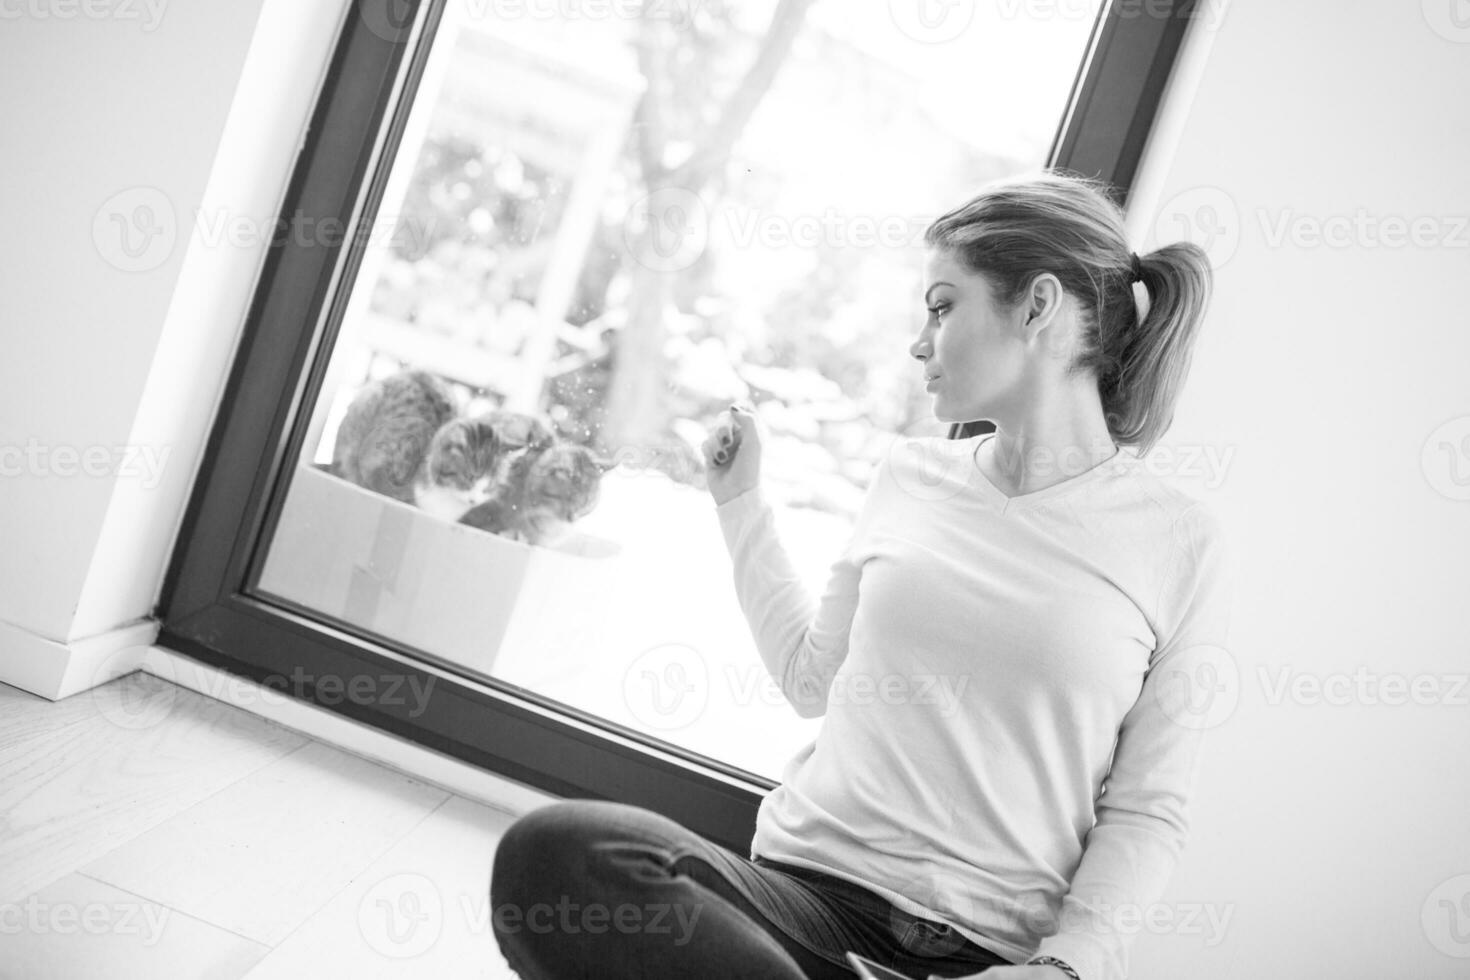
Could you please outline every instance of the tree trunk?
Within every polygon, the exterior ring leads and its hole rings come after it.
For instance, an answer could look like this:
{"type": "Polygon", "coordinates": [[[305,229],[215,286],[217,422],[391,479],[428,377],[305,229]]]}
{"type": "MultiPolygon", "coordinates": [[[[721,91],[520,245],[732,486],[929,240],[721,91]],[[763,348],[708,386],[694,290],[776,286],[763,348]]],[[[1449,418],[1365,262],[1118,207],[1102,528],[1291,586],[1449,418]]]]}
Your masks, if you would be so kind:
{"type": "Polygon", "coordinates": [[[671,300],[671,283],[668,275],[635,262],[630,267],[631,280],[628,301],[628,319],[614,340],[614,360],[604,408],[604,423],[598,440],[603,453],[614,454],[624,451],[632,453],[655,442],[661,432],[665,414],[663,409],[668,373],[663,350],[666,333],[663,320],[671,300]]]}
{"type": "MultiPolygon", "coordinates": [[[[648,84],[638,111],[637,155],[646,192],[673,186],[697,196],[722,172],[738,140],[786,59],[813,0],[781,0],[752,63],[716,117],[715,122],[692,139],[693,149],[680,166],[668,169],[662,155],[670,135],[665,128],[668,117],[661,100],[669,97],[668,51],[658,33],[667,27],[645,16],[637,44],[638,61],[648,84]]],[[[615,352],[599,441],[603,451],[611,453],[648,446],[659,437],[667,414],[664,409],[668,373],[663,352],[665,337],[664,321],[672,299],[672,273],[649,268],[635,260],[628,264],[631,279],[627,322],[614,341],[615,352]]],[[[651,220],[633,254],[646,255],[647,236],[660,233],[651,220]]]]}

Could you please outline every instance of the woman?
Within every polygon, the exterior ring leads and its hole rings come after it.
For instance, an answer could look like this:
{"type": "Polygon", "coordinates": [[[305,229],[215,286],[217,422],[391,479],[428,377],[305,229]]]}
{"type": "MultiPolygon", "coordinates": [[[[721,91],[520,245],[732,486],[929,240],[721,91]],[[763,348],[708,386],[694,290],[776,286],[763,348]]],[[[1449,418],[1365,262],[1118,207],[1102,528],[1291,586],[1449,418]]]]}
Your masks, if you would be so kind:
{"type": "Polygon", "coordinates": [[[799,715],[825,718],[816,740],[795,755],[760,808],[749,860],[645,809],[607,802],[562,801],[518,819],[499,846],[492,875],[492,908],[513,916],[559,901],[625,912],[623,932],[568,919],[541,934],[496,920],[499,946],[522,977],[849,977],[848,949],[914,977],[984,977],[988,980],[1106,980],[1126,976],[1129,939],[1168,881],[1187,831],[1186,810],[1202,728],[1190,682],[1225,644],[1230,576],[1219,526],[1205,505],[1157,480],[1124,445],[1146,453],[1168,428],[1211,287],[1210,269],[1199,247],[1174,243],[1140,258],[1127,247],[1120,213],[1098,182],[1051,172],[994,184],[928,227],[923,300],[929,314],[909,353],[921,363],[938,418],[956,423],[949,438],[898,438],[873,475],[851,539],[818,603],[808,598],[781,547],[759,483],[761,428],[749,410],[736,407],[705,444],[708,483],[734,564],[736,591],[767,668],[799,715]],[[662,908],[671,927],[661,934],[652,927],[652,908],[662,908]],[[965,422],[994,428],[965,435],[965,422]]]}

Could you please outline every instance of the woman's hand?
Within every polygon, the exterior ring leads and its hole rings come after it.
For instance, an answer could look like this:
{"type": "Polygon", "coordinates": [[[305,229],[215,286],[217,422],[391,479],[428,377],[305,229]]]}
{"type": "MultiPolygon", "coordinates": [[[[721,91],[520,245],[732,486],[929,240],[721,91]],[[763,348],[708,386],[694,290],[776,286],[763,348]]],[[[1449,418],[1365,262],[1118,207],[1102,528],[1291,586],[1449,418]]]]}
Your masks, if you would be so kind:
{"type": "Polygon", "coordinates": [[[757,416],[745,405],[732,405],[730,409],[720,415],[717,425],[702,444],[707,486],[717,505],[722,503],[758,485],[762,442],[761,431],[757,416]]]}
{"type": "MultiPolygon", "coordinates": [[[[1008,965],[988,968],[980,972],[951,980],[1070,980],[1065,972],[1055,966],[1047,965],[1008,965]]],[[[926,980],[944,980],[933,974],[926,980]]]]}

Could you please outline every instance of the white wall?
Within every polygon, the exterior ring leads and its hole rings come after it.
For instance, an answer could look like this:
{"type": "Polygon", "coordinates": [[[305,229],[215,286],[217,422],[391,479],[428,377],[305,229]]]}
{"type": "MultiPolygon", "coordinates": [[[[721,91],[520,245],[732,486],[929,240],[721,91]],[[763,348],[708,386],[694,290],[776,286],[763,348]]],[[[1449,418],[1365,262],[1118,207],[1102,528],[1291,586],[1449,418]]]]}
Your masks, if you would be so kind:
{"type": "Polygon", "coordinates": [[[1170,443],[1211,449],[1231,463],[1205,488],[1235,532],[1240,579],[1231,649],[1240,673],[1223,694],[1235,707],[1217,727],[1200,783],[1194,837],[1169,895],[1176,929],[1137,941],[1136,977],[1465,977],[1470,971],[1470,880],[1470,848],[1470,689],[1458,689],[1470,667],[1470,485],[1456,486],[1448,452],[1453,448],[1462,482],[1470,475],[1470,326],[1465,293],[1470,268],[1470,117],[1470,32],[1451,29],[1451,3],[1236,2],[1209,36],[1190,39],[1209,50],[1174,147],[1152,146],[1138,225],[1213,245],[1218,290],[1170,443]],[[1218,946],[1185,931],[1181,916],[1204,902],[1232,915],[1218,946]],[[1419,679],[1429,704],[1384,702],[1399,693],[1374,684],[1387,674],[1419,679]],[[1306,686],[1277,700],[1275,683],[1283,673],[1328,681],[1331,701],[1306,686]],[[1395,244],[1393,219],[1420,220],[1433,245],[1395,244]],[[1433,432],[1454,419],[1453,447],[1433,446],[1428,467],[1421,460],[1433,432]],[[1312,225],[1349,231],[1346,245],[1315,244],[1312,225]],[[1276,236],[1283,215],[1296,234],[1276,236]],[[1466,942],[1453,942],[1452,913],[1466,942]]]}
{"type": "Polygon", "coordinates": [[[0,679],[55,698],[132,667],[156,631],[148,619],[261,260],[260,232],[277,211],[346,1],[301,5],[284,0],[155,0],[146,4],[7,4],[0,27],[0,126],[7,151],[0,160],[0,208],[10,232],[0,238],[0,283],[8,355],[0,365],[0,500],[0,679]],[[224,245],[197,230],[216,228],[222,219],[257,231],[256,240],[224,245]],[[151,208],[152,245],[134,226],[128,255],[117,222],[141,218],[138,206],[151,208]]]}
{"type": "MultiPolygon", "coordinates": [[[[1236,2],[1213,31],[1190,40],[1198,85],[1180,84],[1165,137],[1155,142],[1138,194],[1141,224],[1204,239],[1214,227],[1219,290],[1169,446],[1209,448],[1229,464],[1198,481],[1234,530],[1241,576],[1232,651],[1239,672],[1223,693],[1235,707],[1218,727],[1196,801],[1194,836],[1164,908],[1175,925],[1137,940],[1135,978],[1465,976],[1470,946],[1453,944],[1447,901],[1466,901],[1454,875],[1469,874],[1470,708],[1462,704],[1312,703],[1308,696],[1273,703],[1260,671],[1423,678],[1447,694],[1469,667],[1470,514],[1441,450],[1422,463],[1430,435],[1445,422],[1470,417],[1470,344],[1463,294],[1470,248],[1453,219],[1470,214],[1469,36],[1459,37],[1433,3],[1236,2]],[[1446,245],[1383,247],[1359,231],[1347,248],[1272,242],[1268,232],[1283,214],[1318,222],[1364,209],[1365,221],[1428,218],[1446,245]],[[1228,920],[1220,943],[1201,920],[1182,919],[1204,905],[1228,920]]],[[[109,22],[6,22],[0,32],[0,117],[8,151],[0,161],[0,208],[11,231],[0,238],[7,357],[0,363],[0,445],[170,445],[164,483],[147,490],[112,478],[0,478],[0,678],[54,693],[85,680],[62,676],[69,644],[132,622],[150,609],[260,256],[180,243],[159,269],[129,274],[107,264],[91,236],[94,214],[114,193],[140,185],[161,189],[188,227],[195,207],[209,205],[269,217],[278,202],[339,12],[288,0],[173,0],[155,31],[109,22]],[[228,113],[241,74],[253,111],[228,113]],[[259,15],[256,52],[245,57],[259,15]]],[[[1457,461],[1470,473],[1470,441],[1457,461]]]]}

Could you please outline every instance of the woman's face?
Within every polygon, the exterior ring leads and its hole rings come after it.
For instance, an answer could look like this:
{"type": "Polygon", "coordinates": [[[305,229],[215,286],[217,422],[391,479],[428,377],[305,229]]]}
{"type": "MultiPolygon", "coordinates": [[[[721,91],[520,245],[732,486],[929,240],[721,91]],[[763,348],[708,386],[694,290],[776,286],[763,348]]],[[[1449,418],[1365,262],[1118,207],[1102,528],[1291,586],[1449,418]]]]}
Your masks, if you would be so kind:
{"type": "Polygon", "coordinates": [[[935,417],[943,421],[969,421],[982,418],[1008,417],[1021,396],[1027,365],[1027,345],[1020,328],[1020,313],[999,309],[987,278],[968,271],[948,249],[931,248],[925,258],[923,284],[926,321],[909,353],[922,361],[925,376],[938,376],[925,387],[933,396],[935,417]]]}

